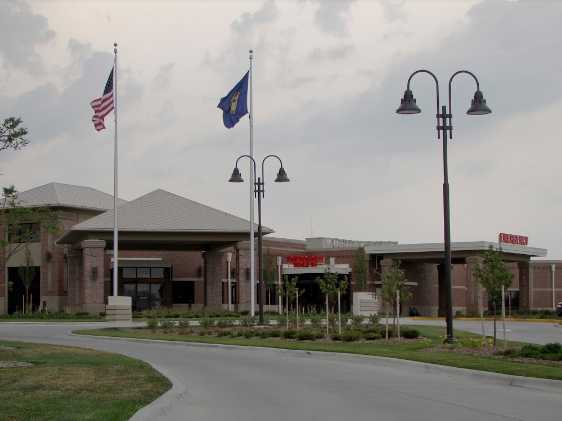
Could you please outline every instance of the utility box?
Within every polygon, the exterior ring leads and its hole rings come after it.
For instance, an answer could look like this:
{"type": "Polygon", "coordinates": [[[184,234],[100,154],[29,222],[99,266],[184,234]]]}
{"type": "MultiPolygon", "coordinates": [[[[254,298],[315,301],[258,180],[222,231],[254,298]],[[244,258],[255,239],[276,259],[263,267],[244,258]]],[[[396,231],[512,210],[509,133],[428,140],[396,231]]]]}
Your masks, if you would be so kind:
{"type": "Polygon", "coordinates": [[[353,292],[353,315],[364,316],[369,316],[375,314],[379,315],[380,309],[380,302],[378,298],[374,292],[353,292]]]}

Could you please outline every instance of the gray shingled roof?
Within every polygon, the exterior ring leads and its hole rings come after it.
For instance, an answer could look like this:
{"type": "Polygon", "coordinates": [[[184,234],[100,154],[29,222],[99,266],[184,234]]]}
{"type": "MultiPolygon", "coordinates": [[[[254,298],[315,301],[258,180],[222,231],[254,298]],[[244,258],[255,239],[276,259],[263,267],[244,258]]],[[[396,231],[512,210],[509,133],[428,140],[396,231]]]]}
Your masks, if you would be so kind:
{"type": "MultiPolygon", "coordinates": [[[[119,231],[150,232],[223,232],[238,233],[249,232],[249,221],[191,200],[166,191],[159,189],[126,203],[118,208],[119,231]]],[[[113,209],[74,226],[71,231],[105,231],[112,230],[114,214],[113,209]]],[[[271,229],[264,227],[264,233],[272,233],[271,229]]]]}
{"type": "MultiPolygon", "coordinates": [[[[17,197],[18,201],[21,206],[33,207],[37,206],[56,207],[66,207],[104,211],[113,208],[113,196],[109,194],[90,187],[80,186],[53,182],[21,192],[18,192],[17,197]]],[[[118,206],[126,202],[125,200],[119,199],[118,206]]]]}

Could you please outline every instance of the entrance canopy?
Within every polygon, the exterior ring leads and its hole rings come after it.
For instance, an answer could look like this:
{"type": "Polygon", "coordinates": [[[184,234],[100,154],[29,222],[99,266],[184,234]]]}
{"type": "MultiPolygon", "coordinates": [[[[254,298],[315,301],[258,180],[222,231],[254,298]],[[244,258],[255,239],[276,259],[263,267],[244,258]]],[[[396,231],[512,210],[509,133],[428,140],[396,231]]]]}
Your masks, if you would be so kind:
{"type": "MultiPolygon", "coordinates": [[[[444,247],[443,243],[420,243],[418,244],[389,244],[366,246],[366,253],[390,258],[416,260],[443,260],[444,247]]],[[[491,247],[495,250],[499,250],[499,243],[484,241],[477,241],[473,242],[455,242],[451,243],[452,259],[465,258],[482,254],[491,247]]],[[[547,249],[501,243],[502,258],[507,261],[521,261],[528,260],[532,257],[545,257],[547,254],[547,249]]]]}
{"type": "MultiPolygon", "coordinates": [[[[158,189],[134,200],[118,206],[119,246],[122,249],[195,250],[206,250],[230,246],[240,241],[247,241],[250,231],[250,222],[244,219],[160,189],[158,189]]],[[[113,240],[113,231],[114,211],[110,210],[102,214],[75,225],[58,240],[58,244],[77,244],[84,240],[91,239],[105,240],[110,248],[113,240]]],[[[271,229],[263,227],[264,234],[273,233],[271,229]]],[[[257,233],[257,224],[254,231],[257,233]]]]}

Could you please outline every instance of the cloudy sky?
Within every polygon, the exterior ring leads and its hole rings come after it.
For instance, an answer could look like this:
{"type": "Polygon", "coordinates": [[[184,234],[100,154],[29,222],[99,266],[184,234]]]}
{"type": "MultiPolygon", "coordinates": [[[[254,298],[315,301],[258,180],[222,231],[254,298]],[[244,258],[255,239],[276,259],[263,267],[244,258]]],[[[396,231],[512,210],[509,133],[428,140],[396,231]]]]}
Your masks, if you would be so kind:
{"type": "Polygon", "coordinates": [[[0,1],[0,117],[21,116],[29,130],[31,143],[25,150],[0,154],[2,185],[15,184],[19,191],[52,181],[92,186],[111,193],[113,188],[113,122],[99,134],[92,128],[89,101],[100,95],[112,63],[112,42],[119,42],[120,196],[130,200],[159,187],[247,218],[249,185],[227,184],[236,156],[249,150],[248,118],[229,131],[223,125],[217,103],[248,69],[248,48],[255,49],[255,156],[276,153],[283,158],[291,184],[272,184],[277,164],[269,161],[263,222],[285,237],[330,236],[361,240],[394,240],[402,242],[442,242],[442,146],[436,138],[434,84],[428,77],[415,78],[412,87],[423,114],[399,117],[395,112],[410,72],[427,67],[440,77],[442,99],[446,98],[448,77],[456,70],[468,68],[477,74],[493,115],[478,117],[465,115],[475,88],[472,79],[459,76],[453,84],[454,139],[449,144],[452,241],[495,240],[499,231],[529,235],[529,245],[548,248],[550,258],[562,258],[562,140],[557,123],[562,115],[562,2],[533,0],[401,1],[320,0],[200,1],[0,1]]]}

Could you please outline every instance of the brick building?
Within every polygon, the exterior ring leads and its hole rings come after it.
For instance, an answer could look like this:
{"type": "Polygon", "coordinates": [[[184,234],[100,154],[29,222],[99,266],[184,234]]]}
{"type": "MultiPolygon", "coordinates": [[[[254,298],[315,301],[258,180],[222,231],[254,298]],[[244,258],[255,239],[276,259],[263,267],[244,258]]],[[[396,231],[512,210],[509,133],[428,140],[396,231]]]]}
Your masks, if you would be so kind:
{"type": "MultiPolygon", "coordinates": [[[[248,310],[250,305],[249,221],[162,190],[156,190],[130,202],[119,200],[119,294],[132,297],[134,311],[163,306],[182,308],[226,308],[228,301],[228,268],[227,255],[231,254],[230,271],[232,304],[236,310],[248,310]]],[[[47,207],[57,213],[61,227],[60,235],[50,234],[36,223],[37,237],[28,245],[36,275],[32,282],[31,289],[34,310],[102,312],[112,291],[113,196],[95,189],[56,183],[51,183],[18,194],[18,202],[25,207],[47,207]]],[[[349,288],[343,303],[349,308],[352,293],[356,288],[353,279],[354,254],[359,247],[364,248],[368,256],[368,274],[367,289],[375,292],[380,287],[381,275],[393,259],[400,259],[406,271],[413,293],[412,301],[404,306],[404,311],[413,306],[421,314],[438,314],[443,307],[440,268],[442,244],[404,245],[389,241],[368,241],[362,242],[325,238],[295,240],[271,237],[272,229],[264,228],[264,265],[266,269],[267,309],[273,310],[279,308],[274,286],[282,275],[297,276],[301,288],[308,292],[303,297],[302,305],[306,307],[318,306],[319,299],[315,279],[328,268],[349,278],[349,288]]],[[[562,301],[562,261],[532,261],[531,257],[544,257],[547,250],[520,246],[504,246],[502,253],[514,275],[514,282],[510,292],[510,303],[514,309],[552,309],[553,304],[562,301]]],[[[474,280],[472,270],[481,259],[482,253],[493,243],[476,242],[472,243],[453,243],[454,309],[463,312],[475,312],[479,295],[484,306],[485,296],[474,280]]],[[[22,252],[14,253],[6,260],[6,251],[0,259],[0,313],[21,311],[23,289],[18,268],[25,264],[22,252]]]]}

